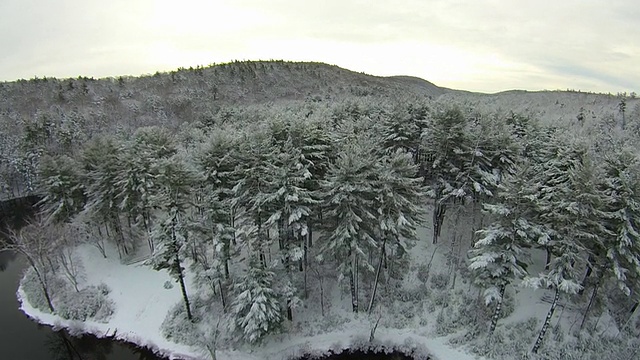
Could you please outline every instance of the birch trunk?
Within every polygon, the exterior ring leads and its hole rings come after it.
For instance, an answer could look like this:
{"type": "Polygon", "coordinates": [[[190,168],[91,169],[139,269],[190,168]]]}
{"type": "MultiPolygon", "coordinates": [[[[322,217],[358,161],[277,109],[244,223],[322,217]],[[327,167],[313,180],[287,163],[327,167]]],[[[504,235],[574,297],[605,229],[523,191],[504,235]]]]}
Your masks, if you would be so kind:
{"type": "Polygon", "coordinates": [[[546,333],[549,327],[551,320],[556,308],[559,298],[559,291],[556,287],[555,291],[555,295],[550,309],[546,317],[545,321],[536,341],[532,349],[532,353],[536,354],[541,346],[546,333]]]}
{"type": "Polygon", "coordinates": [[[382,269],[382,265],[384,261],[385,254],[386,236],[381,246],[380,257],[379,262],[376,273],[373,290],[371,298],[368,307],[367,311],[370,315],[373,308],[374,303],[378,285],[379,281],[380,274],[382,269]]]}
{"type": "Polygon", "coordinates": [[[500,296],[497,300],[496,308],[495,309],[492,318],[489,330],[489,336],[491,336],[495,330],[501,311],[504,296],[506,287],[505,283],[501,284],[499,290],[500,296]]]}

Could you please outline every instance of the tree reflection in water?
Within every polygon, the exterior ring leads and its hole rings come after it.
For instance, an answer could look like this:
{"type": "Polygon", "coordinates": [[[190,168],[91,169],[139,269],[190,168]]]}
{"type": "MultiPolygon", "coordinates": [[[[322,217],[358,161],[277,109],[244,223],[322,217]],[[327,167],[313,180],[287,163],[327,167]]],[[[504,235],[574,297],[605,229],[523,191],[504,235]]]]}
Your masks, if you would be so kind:
{"type": "MultiPolygon", "coordinates": [[[[9,263],[13,261],[16,257],[16,254],[12,252],[6,251],[2,251],[4,252],[0,252],[0,272],[5,271],[7,268],[9,263]]],[[[0,236],[2,236],[1,232],[0,236]]]]}
{"type": "Polygon", "coordinates": [[[47,346],[52,360],[112,360],[124,358],[131,359],[131,352],[136,356],[138,360],[157,360],[160,359],[149,350],[144,348],[139,348],[132,345],[121,343],[114,349],[114,340],[106,339],[98,339],[92,336],[73,337],[62,331],[53,332],[47,336],[47,346]],[[127,354],[118,354],[124,350],[127,354]],[[125,349],[117,349],[121,347],[125,349]]]}

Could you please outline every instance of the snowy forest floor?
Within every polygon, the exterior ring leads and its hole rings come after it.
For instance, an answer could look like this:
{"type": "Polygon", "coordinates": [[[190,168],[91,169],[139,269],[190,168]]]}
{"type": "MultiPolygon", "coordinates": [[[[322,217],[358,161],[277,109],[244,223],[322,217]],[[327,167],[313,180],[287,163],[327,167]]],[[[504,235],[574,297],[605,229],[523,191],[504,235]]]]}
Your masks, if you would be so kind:
{"type": "MultiPolygon", "coordinates": [[[[346,349],[396,350],[421,358],[466,360],[487,358],[504,359],[519,358],[530,350],[550,305],[551,291],[539,290],[510,286],[507,291],[501,320],[489,346],[485,335],[493,307],[484,305],[480,290],[471,284],[465,261],[475,226],[470,215],[463,210],[458,216],[453,210],[447,217],[439,243],[433,246],[430,223],[419,230],[420,240],[409,250],[410,260],[400,282],[387,281],[379,290],[378,305],[371,315],[351,312],[351,300],[345,285],[337,282],[331,269],[320,270],[319,277],[310,277],[309,296],[302,306],[294,310],[294,321],[287,324],[282,334],[269,336],[261,345],[241,345],[231,342],[223,329],[216,344],[201,341],[187,330],[181,335],[174,334],[174,341],[167,339],[163,333],[168,321],[178,322],[169,326],[176,331],[182,331],[178,318],[183,306],[179,287],[166,270],[156,271],[142,262],[120,261],[115,248],[107,248],[107,259],[93,246],[85,244],[78,247],[75,252],[83,265],[83,282],[85,286],[105,283],[111,290],[109,297],[115,303],[115,312],[106,323],[68,320],[36,309],[27,300],[23,287],[18,290],[22,311],[39,323],[67,328],[73,333],[91,333],[100,337],[110,336],[150,348],[159,354],[174,359],[211,359],[207,346],[215,346],[217,359],[291,359],[306,355],[317,356],[346,349]],[[324,277],[325,308],[321,310],[319,282],[324,277]],[[373,342],[369,342],[370,332],[380,318],[373,342]]],[[[552,321],[552,329],[544,343],[558,355],[541,355],[541,358],[567,358],[559,348],[571,339],[579,326],[583,310],[580,305],[564,306],[562,301],[552,321]]],[[[589,334],[614,337],[618,331],[615,323],[606,309],[585,326],[589,334]]],[[[216,328],[223,314],[219,303],[200,314],[200,327],[216,328]]],[[[532,275],[544,268],[544,253],[536,253],[532,275]]],[[[366,284],[371,279],[363,278],[362,306],[368,304],[370,290],[366,284]]],[[[187,290],[196,288],[190,273],[187,279],[187,290]]],[[[195,291],[190,295],[197,304],[200,294],[195,291]]],[[[618,344],[627,344],[625,339],[619,339],[618,344]]]]}

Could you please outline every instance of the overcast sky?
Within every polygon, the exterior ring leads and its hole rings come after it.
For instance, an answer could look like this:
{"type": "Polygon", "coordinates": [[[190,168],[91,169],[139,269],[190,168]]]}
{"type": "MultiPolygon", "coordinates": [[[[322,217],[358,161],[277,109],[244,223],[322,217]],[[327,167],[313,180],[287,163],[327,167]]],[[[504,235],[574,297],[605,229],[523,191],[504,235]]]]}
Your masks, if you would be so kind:
{"type": "Polygon", "coordinates": [[[185,67],[238,60],[278,59],[320,61],[375,75],[414,75],[449,88],[488,92],[512,89],[577,89],[603,92],[640,91],[640,7],[637,0],[468,0],[398,0],[394,1],[334,0],[180,0],[0,0],[0,80],[53,76],[57,77],[139,75],[185,67]]]}

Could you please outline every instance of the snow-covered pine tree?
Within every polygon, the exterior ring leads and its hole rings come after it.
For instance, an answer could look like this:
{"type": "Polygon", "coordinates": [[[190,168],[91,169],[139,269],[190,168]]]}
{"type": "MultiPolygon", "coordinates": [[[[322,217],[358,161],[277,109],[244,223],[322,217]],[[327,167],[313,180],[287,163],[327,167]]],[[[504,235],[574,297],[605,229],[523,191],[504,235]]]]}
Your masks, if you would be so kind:
{"type": "Polygon", "coordinates": [[[188,319],[193,320],[190,304],[184,279],[183,257],[182,252],[187,243],[192,225],[189,217],[192,210],[192,203],[191,194],[195,185],[200,180],[195,172],[186,165],[184,160],[177,155],[170,158],[161,160],[158,169],[158,179],[159,191],[153,200],[155,205],[163,212],[154,231],[154,235],[160,246],[154,257],[154,266],[156,270],[165,269],[179,282],[188,319]]]}
{"type": "Polygon", "coordinates": [[[425,114],[415,111],[413,107],[398,105],[383,118],[380,126],[380,130],[383,141],[382,145],[386,152],[394,153],[398,149],[402,149],[406,151],[411,151],[415,154],[419,150],[420,144],[420,137],[423,130],[426,126],[426,117],[428,110],[425,114]]]}
{"type": "Polygon", "coordinates": [[[214,190],[211,184],[205,183],[201,186],[194,186],[194,192],[199,192],[203,194],[194,205],[199,210],[192,212],[193,221],[190,227],[189,249],[188,253],[192,260],[191,265],[197,286],[206,288],[211,290],[213,294],[219,296],[224,311],[226,311],[228,302],[226,297],[227,287],[231,279],[229,268],[229,263],[231,259],[231,253],[230,249],[235,233],[235,228],[229,224],[229,208],[225,202],[219,199],[220,194],[214,190]]]}
{"type": "Polygon", "coordinates": [[[345,144],[339,153],[335,163],[331,164],[325,180],[320,184],[325,208],[324,215],[325,233],[322,239],[322,252],[329,255],[337,261],[338,272],[342,275],[349,276],[353,311],[358,312],[359,285],[358,274],[361,267],[373,272],[373,266],[367,262],[367,250],[378,246],[373,236],[377,225],[376,210],[374,201],[377,194],[377,160],[375,150],[376,144],[362,135],[355,141],[345,144]]]}
{"type": "Polygon", "coordinates": [[[396,151],[382,157],[377,163],[375,187],[377,193],[373,204],[378,222],[375,226],[376,233],[381,236],[377,239],[380,256],[377,267],[373,292],[367,309],[368,313],[372,312],[383,263],[387,263],[387,250],[391,249],[394,256],[390,259],[391,263],[406,254],[404,243],[417,240],[416,228],[424,222],[424,203],[426,199],[426,191],[421,178],[417,177],[417,166],[413,162],[411,154],[403,149],[397,149],[396,151]]]}
{"type": "Polygon", "coordinates": [[[70,220],[74,216],[83,210],[86,200],[84,185],[78,171],[78,165],[75,160],[67,156],[63,155],[54,157],[45,156],[41,159],[39,172],[40,188],[45,194],[42,201],[47,219],[54,222],[65,222],[70,220]]]}
{"type": "Polygon", "coordinates": [[[629,296],[632,288],[639,288],[640,284],[634,283],[640,276],[640,160],[632,149],[620,149],[604,161],[603,168],[603,176],[600,183],[601,189],[606,196],[606,202],[603,207],[603,214],[606,233],[603,237],[603,243],[602,252],[598,254],[606,269],[612,273],[617,281],[621,290],[629,296]]]}
{"type": "Polygon", "coordinates": [[[238,335],[240,339],[250,343],[257,343],[263,340],[265,336],[281,331],[283,321],[282,312],[278,295],[273,288],[275,274],[271,269],[263,267],[257,261],[252,260],[245,275],[236,282],[233,289],[234,295],[230,313],[231,321],[231,331],[238,335]]]}
{"type": "Polygon", "coordinates": [[[252,242],[247,244],[250,251],[257,251],[259,259],[265,267],[267,264],[266,253],[272,243],[268,235],[268,230],[263,223],[269,218],[274,211],[275,204],[264,202],[265,197],[270,191],[267,175],[275,157],[276,151],[271,142],[271,138],[262,132],[254,132],[250,134],[245,134],[241,141],[241,146],[238,153],[239,163],[235,170],[238,181],[233,189],[234,195],[232,199],[232,206],[237,209],[243,209],[244,214],[256,229],[256,234],[248,239],[252,242]]]}
{"type": "Polygon", "coordinates": [[[425,181],[429,187],[429,196],[433,198],[435,203],[433,215],[433,243],[436,244],[439,238],[447,207],[447,205],[455,201],[463,201],[465,197],[472,195],[459,186],[467,179],[464,172],[468,157],[473,146],[470,141],[467,129],[467,119],[459,108],[455,107],[436,112],[432,117],[430,126],[425,129],[421,136],[422,140],[421,145],[424,152],[424,167],[426,172],[425,181]]]}
{"type": "Polygon", "coordinates": [[[497,116],[489,116],[477,114],[469,132],[469,142],[472,146],[470,153],[466,158],[467,162],[463,173],[467,174],[468,178],[461,187],[468,188],[472,195],[475,202],[482,202],[493,196],[503,177],[514,172],[520,150],[509,131],[505,120],[497,116]]]}
{"type": "Polygon", "coordinates": [[[212,189],[219,194],[220,201],[224,201],[233,196],[233,188],[238,180],[238,175],[235,171],[237,166],[241,165],[239,155],[239,137],[234,133],[232,129],[223,128],[211,134],[206,141],[197,152],[195,157],[195,161],[199,168],[204,174],[208,183],[212,185],[212,189]]]}
{"type": "Polygon", "coordinates": [[[587,270],[582,280],[579,294],[581,295],[587,286],[593,287],[589,301],[584,313],[580,328],[581,330],[585,324],[591,309],[596,299],[606,271],[605,267],[610,263],[607,255],[609,246],[606,241],[608,231],[606,227],[607,219],[606,212],[603,211],[610,199],[606,192],[599,185],[602,175],[594,164],[593,153],[589,152],[586,145],[582,145],[583,151],[579,161],[570,173],[571,187],[570,202],[566,208],[569,218],[569,229],[564,236],[571,236],[585,249],[586,257],[585,261],[587,270]]]}
{"type": "MultiPolygon", "coordinates": [[[[300,149],[293,146],[291,139],[287,139],[283,145],[282,149],[276,156],[273,164],[267,168],[269,172],[266,177],[268,182],[267,191],[260,201],[266,204],[272,204],[272,212],[263,225],[270,228],[276,227],[278,231],[280,249],[283,253],[283,261],[286,271],[289,276],[294,264],[303,265],[303,259],[307,257],[308,224],[312,207],[319,203],[318,196],[315,192],[305,187],[307,180],[311,178],[311,173],[300,149]]],[[[291,304],[287,303],[287,318],[292,321],[291,304]]],[[[302,266],[301,270],[307,272],[306,268],[302,266]]]]}
{"type": "Polygon", "coordinates": [[[133,244],[125,238],[120,215],[120,193],[116,184],[122,171],[122,164],[117,157],[119,146],[117,140],[110,137],[97,138],[84,148],[82,155],[82,180],[85,185],[86,192],[88,199],[84,210],[91,213],[93,219],[102,219],[107,229],[111,230],[113,238],[117,246],[120,257],[129,253],[133,249],[133,244]]]}
{"type": "Polygon", "coordinates": [[[500,314],[506,287],[514,281],[523,278],[527,273],[527,267],[528,255],[525,250],[532,241],[543,235],[539,226],[533,222],[535,218],[535,209],[530,202],[531,198],[528,192],[530,187],[526,180],[530,177],[529,169],[521,166],[516,173],[505,177],[503,183],[499,185],[495,198],[490,202],[483,205],[485,212],[489,214],[491,223],[476,233],[479,237],[470,251],[469,267],[474,276],[474,283],[484,289],[485,301],[487,305],[496,303],[489,330],[489,336],[495,330],[500,314]]]}
{"type": "MultiPolygon", "coordinates": [[[[554,254],[554,259],[547,258],[547,265],[544,272],[535,277],[527,277],[523,282],[526,286],[550,288],[554,290],[554,299],[532,350],[536,354],[544,339],[557,305],[561,293],[576,294],[581,288],[578,278],[578,270],[584,262],[583,255],[588,250],[584,247],[583,236],[587,230],[588,225],[577,221],[582,210],[581,205],[576,202],[576,192],[578,188],[576,181],[578,174],[587,160],[585,149],[570,143],[557,147],[559,151],[544,164],[538,178],[531,179],[541,185],[536,190],[540,194],[532,198],[536,203],[536,221],[547,231],[548,237],[541,237],[542,241],[549,254],[554,254]]],[[[538,167],[533,168],[538,171],[538,167]]]]}
{"type": "Polygon", "coordinates": [[[549,237],[545,239],[541,238],[538,242],[539,246],[545,249],[547,254],[546,267],[550,264],[556,238],[561,237],[563,233],[569,234],[573,219],[569,210],[573,199],[573,184],[571,175],[580,165],[586,155],[586,149],[580,147],[568,139],[561,139],[553,135],[549,140],[550,142],[540,149],[535,157],[530,159],[533,170],[533,178],[531,184],[536,189],[533,193],[536,198],[537,216],[537,222],[549,229],[549,237]]]}
{"type": "MultiPolygon", "coordinates": [[[[307,298],[308,286],[307,288],[309,249],[312,245],[313,227],[322,220],[321,207],[321,202],[316,199],[321,180],[325,177],[330,161],[335,158],[333,141],[327,129],[322,123],[303,118],[295,114],[286,114],[286,118],[272,123],[273,143],[277,150],[276,168],[271,168],[273,173],[270,177],[274,186],[272,190],[283,189],[283,187],[296,189],[307,196],[306,200],[298,197],[295,203],[304,204],[308,213],[290,225],[285,224],[286,215],[268,226],[276,225],[282,236],[279,244],[295,246],[286,252],[289,258],[302,256],[297,262],[299,268],[303,273],[303,296],[307,298]],[[289,236],[290,231],[284,229],[282,225],[289,229],[302,226],[306,228],[305,235],[289,236]],[[288,236],[289,240],[281,241],[288,236]],[[286,178],[291,177],[293,182],[286,178]]],[[[276,198],[293,200],[288,190],[276,195],[276,198]]],[[[292,317],[288,306],[288,318],[292,317]]],[[[280,204],[277,208],[284,208],[280,204]]]]}
{"type": "Polygon", "coordinates": [[[223,267],[226,279],[229,279],[229,262],[231,258],[231,249],[235,241],[235,233],[237,213],[238,209],[233,205],[234,187],[238,183],[240,174],[236,169],[242,166],[238,151],[239,146],[237,137],[228,129],[222,129],[210,135],[205,144],[196,152],[195,161],[199,169],[203,174],[206,180],[206,185],[202,189],[198,202],[202,208],[203,215],[215,235],[214,239],[220,242],[223,267]]]}
{"type": "Polygon", "coordinates": [[[155,252],[153,238],[150,234],[152,227],[152,205],[151,200],[158,191],[156,180],[158,176],[158,165],[160,160],[174,155],[177,151],[172,135],[165,129],[157,127],[144,127],[136,130],[131,140],[120,143],[119,158],[121,169],[117,176],[115,185],[118,189],[119,209],[127,215],[128,223],[130,230],[134,224],[142,228],[147,232],[147,240],[150,252],[155,252]]]}
{"type": "MultiPolygon", "coordinates": [[[[335,146],[328,130],[321,122],[300,122],[293,125],[292,132],[292,138],[295,146],[301,149],[303,159],[301,163],[306,164],[307,168],[311,175],[304,183],[304,188],[312,192],[318,192],[320,188],[320,182],[325,178],[329,165],[335,158],[335,146]]],[[[307,217],[308,236],[304,244],[304,256],[303,263],[304,267],[305,297],[307,296],[308,258],[308,248],[312,246],[313,236],[313,230],[316,225],[322,221],[322,202],[310,205],[311,212],[311,216],[307,217]]]]}

